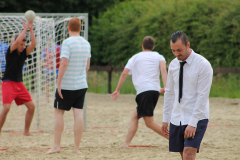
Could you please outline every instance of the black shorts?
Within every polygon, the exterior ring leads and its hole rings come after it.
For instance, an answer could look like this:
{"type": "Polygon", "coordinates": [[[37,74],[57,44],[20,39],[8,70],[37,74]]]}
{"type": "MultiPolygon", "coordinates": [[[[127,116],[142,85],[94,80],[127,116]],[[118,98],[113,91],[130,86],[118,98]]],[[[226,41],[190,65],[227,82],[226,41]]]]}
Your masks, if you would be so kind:
{"type": "Polygon", "coordinates": [[[156,104],[157,104],[160,93],[157,91],[146,91],[144,92],[143,92],[137,95],[135,100],[137,104],[137,108],[138,118],[145,117],[145,116],[149,116],[149,117],[153,116],[153,114],[156,104]]]}
{"type": "Polygon", "coordinates": [[[198,122],[197,127],[194,138],[188,138],[184,139],[184,135],[187,125],[181,125],[181,123],[180,122],[180,126],[176,126],[171,123],[170,124],[169,142],[169,151],[172,152],[183,152],[185,146],[186,147],[190,147],[197,148],[197,154],[199,151],[200,145],[206,130],[208,122],[208,119],[204,119],[199,121],[198,122]]]}
{"type": "Polygon", "coordinates": [[[61,90],[61,91],[63,98],[64,99],[61,99],[58,93],[58,90],[56,89],[54,104],[54,108],[68,111],[72,108],[71,107],[79,109],[83,109],[84,102],[85,96],[87,89],[86,87],[85,89],[75,90],[61,90]]]}

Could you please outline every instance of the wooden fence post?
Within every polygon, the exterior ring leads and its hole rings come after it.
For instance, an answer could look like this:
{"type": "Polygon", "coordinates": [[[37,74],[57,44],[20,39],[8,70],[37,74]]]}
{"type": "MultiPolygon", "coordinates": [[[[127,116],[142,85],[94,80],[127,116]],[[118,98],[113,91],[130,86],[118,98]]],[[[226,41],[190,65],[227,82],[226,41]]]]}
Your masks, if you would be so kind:
{"type": "Polygon", "coordinates": [[[108,72],[108,93],[111,94],[112,93],[111,90],[111,86],[112,74],[113,66],[112,68],[112,63],[110,60],[108,64],[110,68],[110,70],[108,72]]]}

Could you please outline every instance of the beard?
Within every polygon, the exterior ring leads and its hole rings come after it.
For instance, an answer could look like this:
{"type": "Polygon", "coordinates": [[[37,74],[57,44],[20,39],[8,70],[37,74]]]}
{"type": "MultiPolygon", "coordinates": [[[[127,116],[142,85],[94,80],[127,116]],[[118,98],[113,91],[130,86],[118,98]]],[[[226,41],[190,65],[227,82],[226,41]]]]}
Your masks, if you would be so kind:
{"type": "Polygon", "coordinates": [[[185,61],[188,54],[187,46],[185,52],[181,55],[177,56],[178,61],[179,60],[182,60],[183,61],[184,59],[185,61]]]}

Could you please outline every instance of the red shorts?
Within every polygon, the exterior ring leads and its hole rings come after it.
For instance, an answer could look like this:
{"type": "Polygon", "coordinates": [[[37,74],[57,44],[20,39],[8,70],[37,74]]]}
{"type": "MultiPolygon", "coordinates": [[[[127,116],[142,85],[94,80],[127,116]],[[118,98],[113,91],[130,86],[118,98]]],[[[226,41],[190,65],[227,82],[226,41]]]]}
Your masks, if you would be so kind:
{"type": "Polygon", "coordinates": [[[11,104],[14,99],[17,105],[21,105],[25,103],[26,102],[32,101],[32,99],[28,91],[22,82],[7,81],[3,81],[2,86],[2,96],[3,104],[7,103],[11,104]]]}

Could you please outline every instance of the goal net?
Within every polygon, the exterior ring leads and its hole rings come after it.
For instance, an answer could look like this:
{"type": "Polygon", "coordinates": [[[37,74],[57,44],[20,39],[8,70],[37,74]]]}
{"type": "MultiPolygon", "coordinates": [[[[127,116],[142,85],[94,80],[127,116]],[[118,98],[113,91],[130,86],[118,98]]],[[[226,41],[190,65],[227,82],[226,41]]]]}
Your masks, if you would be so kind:
{"type": "MultiPolygon", "coordinates": [[[[88,14],[64,14],[42,13],[36,13],[36,17],[34,21],[33,26],[37,44],[34,50],[26,60],[23,69],[23,82],[30,93],[34,103],[36,106],[34,118],[31,125],[31,130],[46,130],[53,129],[54,123],[54,112],[53,104],[55,95],[56,83],[56,77],[57,77],[60,59],[61,45],[64,40],[69,37],[67,28],[68,22],[72,17],[77,17],[81,20],[82,24],[80,35],[86,39],[88,39],[88,14]]],[[[6,49],[10,46],[13,41],[15,35],[20,34],[23,29],[23,20],[25,20],[24,13],[18,14],[12,13],[1,14],[0,19],[0,64],[1,70],[0,74],[2,78],[5,68],[6,60],[5,59],[6,49]]],[[[27,109],[23,106],[17,106],[13,100],[10,111],[3,128],[2,131],[10,131],[23,130],[25,115],[27,109]]],[[[73,117],[72,113],[66,112],[64,117],[65,119],[65,129],[71,129],[73,126],[73,117]]],[[[31,43],[29,30],[26,35],[27,40],[26,46],[31,43]]],[[[86,107],[84,107],[84,127],[86,130],[86,107]]],[[[1,94],[0,97],[2,99],[1,94]]]]}

